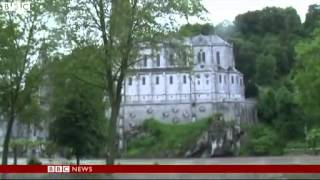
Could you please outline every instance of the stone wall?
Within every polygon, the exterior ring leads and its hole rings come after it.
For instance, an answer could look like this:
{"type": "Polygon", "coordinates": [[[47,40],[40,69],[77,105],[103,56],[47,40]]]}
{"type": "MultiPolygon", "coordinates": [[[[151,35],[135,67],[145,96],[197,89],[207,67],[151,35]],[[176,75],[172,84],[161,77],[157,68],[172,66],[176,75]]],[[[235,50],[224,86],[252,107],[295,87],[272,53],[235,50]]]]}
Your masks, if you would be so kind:
{"type": "Polygon", "coordinates": [[[212,115],[218,113],[222,114],[225,120],[234,120],[240,123],[247,122],[257,122],[257,114],[256,103],[253,99],[240,102],[200,102],[192,104],[188,103],[172,103],[150,104],[131,104],[123,105],[120,111],[120,117],[119,126],[127,130],[131,126],[135,126],[140,124],[146,119],[150,118],[154,118],[159,120],[165,123],[185,123],[195,121],[199,119],[207,117],[212,115]]]}

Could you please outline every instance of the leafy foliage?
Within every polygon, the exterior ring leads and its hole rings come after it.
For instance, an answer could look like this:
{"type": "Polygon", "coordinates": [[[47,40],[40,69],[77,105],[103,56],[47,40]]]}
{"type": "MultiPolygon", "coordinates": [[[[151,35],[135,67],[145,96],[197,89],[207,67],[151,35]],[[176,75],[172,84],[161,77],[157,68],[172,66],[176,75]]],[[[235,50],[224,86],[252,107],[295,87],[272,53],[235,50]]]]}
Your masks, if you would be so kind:
{"type": "Polygon", "coordinates": [[[273,89],[269,88],[262,88],[264,89],[260,89],[260,92],[258,100],[258,114],[260,118],[263,122],[268,123],[270,124],[275,117],[276,115],[276,104],[275,93],[273,89]]]}
{"type": "Polygon", "coordinates": [[[279,137],[278,137],[276,132],[271,128],[267,126],[260,125],[256,125],[248,128],[247,126],[247,142],[243,143],[240,150],[242,155],[252,155],[256,156],[269,155],[278,155],[282,153],[282,148],[280,143],[279,142],[279,137]]]}
{"type": "Polygon", "coordinates": [[[103,147],[106,137],[105,133],[105,129],[103,129],[105,123],[98,113],[94,108],[94,106],[90,101],[86,95],[79,93],[65,102],[64,109],[63,111],[59,113],[54,121],[51,125],[50,130],[50,136],[53,141],[62,146],[71,148],[74,155],[78,158],[87,155],[93,154],[99,152],[103,147]]]}
{"type": "Polygon", "coordinates": [[[270,55],[264,56],[266,55],[259,55],[256,60],[257,61],[256,68],[257,73],[255,78],[259,85],[272,85],[274,82],[276,71],[276,62],[275,58],[270,55]]]}
{"type": "Polygon", "coordinates": [[[0,44],[1,48],[0,53],[0,95],[6,98],[0,99],[0,110],[7,122],[3,145],[2,162],[3,165],[7,164],[7,158],[13,124],[18,119],[24,119],[20,122],[24,122],[38,124],[40,118],[35,116],[31,117],[31,114],[26,111],[35,110],[39,113],[39,109],[33,101],[36,101],[36,97],[31,97],[35,94],[39,84],[38,82],[40,73],[35,73],[37,70],[39,62],[35,61],[35,59],[40,58],[38,53],[41,46],[44,42],[50,44],[49,41],[45,42],[45,38],[50,37],[51,31],[46,22],[50,19],[45,4],[49,2],[47,0],[43,1],[31,0],[30,3],[33,4],[29,13],[19,13],[3,11],[0,12],[0,16],[1,20],[0,25],[0,44]]]}
{"type": "Polygon", "coordinates": [[[99,86],[102,81],[95,72],[99,70],[97,57],[99,51],[93,47],[87,47],[80,49],[74,50],[72,54],[61,59],[50,63],[50,75],[52,90],[51,109],[50,107],[51,114],[54,120],[50,126],[50,139],[55,143],[63,147],[71,148],[73,154],[77,157],[96,155],[104,150],[106,141],[106,120],[104,114],[106,106],[103,101],[103,90],[99,86]],[[95,69],[91,69],[91,76],[87,74],[90,70],[85,68],[93,68],[98,67],[95,69]],[[90,84],[86,82],[92,82],[90,84]]]}
{"type": "MultiPolygon", "coordinates": [[[[299,102],[304,110],[314,118],[320,118],[320,110],[319,112],[320,104],[320,96],[319,92],[320,84],[319,78],[320,74],[320,64],[319,60],[320,54],[319,50],[320,44],[320,29],[318,29],[313,33],[312,39],[308,40],[302,42],[297,45],[296,49],[298,56],[299,62],[294,79],[295,84],[297,89],[297,97],[299,102]]],[[[315,122],[314,123],[319,125],[319,123],[315,122]]]]}
{"type": "Polygon", "coordinates": [[[272,86],[279,84],[274,81],[282,82],[280,81],[289,74],[295,62],[294,46],[297,41],[302,35],[302,25],[299,16],[295,10],[291,8],[287,8],[285,9],[273,7],[238,15],[235,20],[235,27],[236,31],[231,39],[235,44],[235,55],[238,62],[236,67],[245,74],[246,95],[249,97],[256,97],[258,94],[258,90],[257,85],[272,86]]]}
{"type": "Polygon", "coordinates": [[[212,118],[203,119],[194,123],[182,124],[168,124],[162,123],[157,120],[153,119],[149,119],[144,122],[141,128],[141,132],[143,135],[130,139],[128,143],[128,149],[127,156],[130,157],[179,157],[183,157],[185,153],[188,149],[192,147],[197,140],[204,131],[208,130],[209,125],[211,124],[212,118]]]}
{"type": "Polygon", "coordinates": [[[311,130],[307,135],[307,139],[309,147],[311,147],[314,153],[317,154],[318,150],[317,152],[317,147],[319,146],[320,138],[320,130],[319,128],[315,128],[311,130]]]}
{"type": "Polygon", "coordinates": [[[231,39],[235,45],[235,59],[238,60],[237,67],[245,75],[246,97],[254,97],[258,98],[258,114],[259,118],[263,124],[273,129],[273,130],[279,138],[279,142],[283,148],[289,140],[304,139],[304,132],[305,122],[308,118],[302,105],[296,97],[296,84],[292,80],[293,69],[297,64],[297,58],[295,48],[296,44],[304,37],[304,31],[303,26],[297,13],[293,8],[284,8],[269,7],[263,9],[242,14],[237,16],[234,23],[236,32],[231,35],[231,39]]]}

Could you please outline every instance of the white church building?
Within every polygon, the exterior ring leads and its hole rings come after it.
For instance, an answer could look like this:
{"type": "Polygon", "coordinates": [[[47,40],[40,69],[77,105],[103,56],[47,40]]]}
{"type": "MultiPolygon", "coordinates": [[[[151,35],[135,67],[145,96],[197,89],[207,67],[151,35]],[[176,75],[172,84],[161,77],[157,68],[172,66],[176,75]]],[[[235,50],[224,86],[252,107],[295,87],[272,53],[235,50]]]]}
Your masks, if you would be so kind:
{"type": "Polygon", "coordinates": [[[218,113],[223,114],[225,119],[255,121],[256,119],[256,110],[253,102],[245,99],[244,75],[235,68],[236,62],[233,51],[233,45],[216,35],[207,36],[199,35],[194,37],[184,39],[180,45],[176,46],[171,43],[163,43],[152,48],[149,46],[141,48],[140,57],[137,64],[130,71],[124,83],[122,103],[120,114],[119,126],[126,129],[141,123],[148,118],[155,118],[161,121],[173,123],[190,122],[218,113]]]}

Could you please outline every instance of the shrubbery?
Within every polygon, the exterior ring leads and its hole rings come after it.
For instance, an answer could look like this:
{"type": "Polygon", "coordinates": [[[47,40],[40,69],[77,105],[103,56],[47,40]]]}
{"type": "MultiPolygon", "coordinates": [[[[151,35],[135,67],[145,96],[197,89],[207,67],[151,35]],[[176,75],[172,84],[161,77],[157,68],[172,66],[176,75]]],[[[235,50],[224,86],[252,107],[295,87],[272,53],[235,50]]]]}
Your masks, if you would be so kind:
{"type": "Polygon", "coordinates": [[[319,147],[320,143],[320,130],[319,128],[315,128],[313,129],[308,133],[307,138],[308,145],[312,150],[314,154],[318,154],[318,150],[317,148],[319,147]]]}
{"type": "Polygon", "coordinates": [[[247,132],[247,134],[246,141],[242,144],[241,145],[241,155],[251,155],[255,156],[270,155],[279,155],[283,153],[283,148],[276,131],[271,128],[267,126],[261,125],[252,125],[254,126],[247,127],[245,131],[247,132]]]}
{"type": "Polygon", "coordinates": [[[208,130],[209,126],[212,122],[212,118],[207,118],[193,123],[181,124],[166,124],[161,122],[154,119],[149,119],[144,122],[140,128],[141,130],[138,137],[133,138],[128,141],[128,150],[126,156],[129,157],[182,157],[190,147],[192,147],[202,133],[208,130]]]}

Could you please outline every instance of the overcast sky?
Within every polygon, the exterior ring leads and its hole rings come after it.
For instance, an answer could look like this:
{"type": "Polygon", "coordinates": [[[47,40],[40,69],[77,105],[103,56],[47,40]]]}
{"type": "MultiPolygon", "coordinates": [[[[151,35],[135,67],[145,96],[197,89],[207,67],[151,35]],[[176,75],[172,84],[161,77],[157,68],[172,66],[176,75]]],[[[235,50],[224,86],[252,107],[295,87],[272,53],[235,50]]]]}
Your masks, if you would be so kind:
{"type": "Polygon", "coordinates": [[[308,11],[308,6],[312,4],[320,4],[320,0],[202,0],[205,7],[209,12],[208,16],[210,21],[215,25],[216,25],[224,20],[228,20],[232,22],[237,15],[250,11],[263,9],[264,7],[271,6],[281,7],[283,8],[292,6],[291,7],[295,8],[300,16],[302,21],[304,21],[306,12],[308,11]]]}

